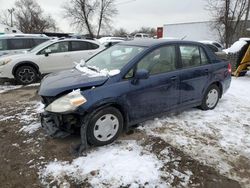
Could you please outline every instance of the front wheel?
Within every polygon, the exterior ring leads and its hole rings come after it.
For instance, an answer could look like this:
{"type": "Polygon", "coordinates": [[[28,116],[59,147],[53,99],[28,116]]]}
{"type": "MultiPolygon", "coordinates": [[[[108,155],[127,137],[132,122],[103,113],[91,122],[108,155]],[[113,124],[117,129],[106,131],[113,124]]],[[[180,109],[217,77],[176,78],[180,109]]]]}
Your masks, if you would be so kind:
{"type": "Polygon", "coordinates": [[[30,84],[36,82],[38,79],[37,71],[32,67],[30,66],[22,66],[18,68],[17,69],[15,73],[15,78],[18,83],[24,85],[30,84]]]}
{"type": "Polygon", "coordinates": [[[123,117],[119,110],[113,107],[107,107],[96,112],[92,117],[89,122],[87,130],[87,139],[90,144],[97,146],[101,146],[106,145],[111,143],[115,140],[117,139],[123,128],[123,117]]]}
{"type": "Polygon", "coordinates": [[[215,85],[211,85],[207,90],[205,93],[205,94],[202,101],[202,105],[200,106],[202,110],[211,110],[215,108],[219,100],[220,96],[220,89],[215,85]]]}

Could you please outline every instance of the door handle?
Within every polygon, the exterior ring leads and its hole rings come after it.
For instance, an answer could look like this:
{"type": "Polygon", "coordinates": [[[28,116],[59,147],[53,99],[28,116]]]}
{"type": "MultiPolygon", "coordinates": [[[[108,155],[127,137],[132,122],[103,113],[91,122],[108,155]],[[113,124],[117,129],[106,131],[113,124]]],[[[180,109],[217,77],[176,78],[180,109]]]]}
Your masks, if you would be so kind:
{"type": "Polygon", "coordinates": [[[173,81],[176,81],[177,80],[177,76],[174,76],[170,78],[172,82],[173,81]]]}
{"type": "Polygon", "coordinates": [[[205,74],[208,74],[209,72],[208,68],[207,70],[206,68],[204,71],[205,74]]]}

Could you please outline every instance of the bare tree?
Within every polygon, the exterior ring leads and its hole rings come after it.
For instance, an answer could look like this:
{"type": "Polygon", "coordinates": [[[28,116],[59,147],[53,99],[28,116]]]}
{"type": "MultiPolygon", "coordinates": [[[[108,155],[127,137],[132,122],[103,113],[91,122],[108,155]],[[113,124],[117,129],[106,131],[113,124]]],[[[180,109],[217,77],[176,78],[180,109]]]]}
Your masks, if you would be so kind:
{"type": "Polygon", "coordinates": [[[9,10],[5,10],[1,12],[3,13],[0,15],[0,23],[6,25],[7,26],[11,26],[10,15],[8,11],[9,10]]]}
{"type": "Polygon", "coordinates": [[[128,35],[128,31],[125,30],[127,29],[121,28],[119,29],[114,30],[113,35],[117,37],[124,37],[128,35]]]}
{"type": "Polygon", "coordinates": [[[102,29],[105,27],[109,26],[111,22],[113,17],[117,14],[117,10],[114,4],[115,0],[71,0],[70,3],[66,3],[63,7],[65,14],[64,16],[70,20],[72,25],[81,30],[86,30],[92,38],[95,34],[97,38],[98,38],[102,29]]]}
{"type": "Polygon", "coordinates": [[[208,9],[212,14],[214,21],[215,21],[212,27],[217,31],[220,37],[222,42],[226,44],[226,47],[233,42],[233,40],[239,36],[241,36],[246,29],[246,23],[248,22],[249,8],[249,0],[207,0],[208,2],[208,9]]]}
{"type": "Polygon", "coordinates": [[[54,31],[56,30],[56,26],[55,21],[52,17],[48,15],[44,15],[44,13],[40,6],[36,1],[37,0],[19,0],[15,2],[15,10],[14,14],[15,20],[15,24],[19,30],[20,29],[23,32],[28,33],[32,33],[48,31],[54,31]]]}

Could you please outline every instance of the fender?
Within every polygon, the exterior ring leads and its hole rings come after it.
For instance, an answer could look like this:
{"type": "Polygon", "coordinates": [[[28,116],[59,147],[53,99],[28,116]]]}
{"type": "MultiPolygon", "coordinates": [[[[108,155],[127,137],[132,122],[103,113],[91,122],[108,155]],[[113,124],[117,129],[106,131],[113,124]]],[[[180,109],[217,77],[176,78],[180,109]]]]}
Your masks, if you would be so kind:
{"type": "Polygon", "coordinates": [[[16,69],[20,66],[27,65],[31,66],[29,65],[33,66],[37,71],[39,75],[40,74],[39,70],[39,66],[36,64],[30,61],[23,61],[18,63],[13,67],[12,72],[12,74],[15,75],[15,73],[16,69]]]}
{"type": "MultiPolygon", "coordinates": [[[[126,104],[123,104],[122,100],[117,101],[119,100],[112,98],[108,98],[98,101],[94,104],[89,107],[90,108],[85,109],[85,113],[86,111],[88,115],[89,114],[95,111],[96,111],[96,109],[100,110],[106,107],[111,106],[116,107],[122,114],[124,118],[124,128],[126,128],[129,122],[128,108],[126,104]]],[[[77,109],[79,110],[77,111],[83,111],[81,110],[77,109]]]]}

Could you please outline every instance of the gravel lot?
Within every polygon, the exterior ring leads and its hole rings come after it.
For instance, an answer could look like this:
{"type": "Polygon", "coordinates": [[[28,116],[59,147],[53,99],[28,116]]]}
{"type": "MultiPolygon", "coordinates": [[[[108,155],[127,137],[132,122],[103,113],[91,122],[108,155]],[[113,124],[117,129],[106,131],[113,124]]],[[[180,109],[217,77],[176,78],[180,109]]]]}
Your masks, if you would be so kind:
{"type": "Polygon", "coordinates": [[[113,144],[103,147],[88,149],[87,156],[75,157],[71,154],[70,148],[80,142],[80,137],[76,135],[63,139],[53,139],[45,135],[40,126],[38,113],[43,110],[43,106],[39,101],[39,97],[35,94],[39,84],[35,84],[28,86],[0,85],[0,187],[111,187],[212,187],[223,187],[227,188],[244,187],[250,187],[250,116],[250,100],[248,96],[250,92],[250,75],[240,78],[233,78],[232,85],[230,89],[219,103],[215,110],[205,112],[195,108],[179,113],[173,114],[143,123],[140,127],[124,134],[113,144]]]}

